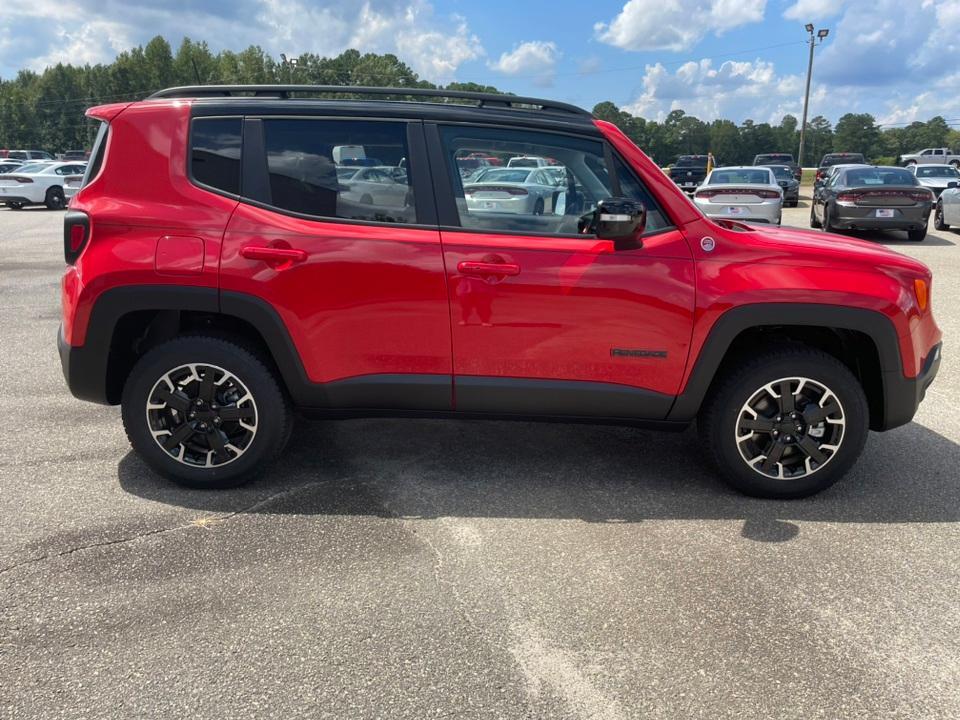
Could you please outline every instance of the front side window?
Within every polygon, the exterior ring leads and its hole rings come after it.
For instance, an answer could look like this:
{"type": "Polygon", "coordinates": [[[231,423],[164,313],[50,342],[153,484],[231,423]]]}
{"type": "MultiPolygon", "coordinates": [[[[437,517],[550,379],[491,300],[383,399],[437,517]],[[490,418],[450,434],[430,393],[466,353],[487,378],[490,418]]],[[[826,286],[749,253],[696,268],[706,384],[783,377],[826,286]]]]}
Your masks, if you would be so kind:
{"type": "Polygon", "coordinates": [[[200,183],[235,195],[240,193],[241,161],[241,118],[202,118],[194,120],[191,139],[192,145],[191,168],[194,179],[200,183]]]}
{"type": "Polygon", "coordinates": [[[395,223],[416,223],[414,194],[406,167],[407,149],[405,123],[392,122],[314,119],[264,119],[264,127],[270,198],[268,204],[284,210],[319,217],[395,223]]]}
{"type": "Polygon", "coordinates": [[[589,235],[595,209],[600,201],[614,196],[617,184],[621,195],[643,202],[648,212],[647,232],[652,232],[670,225],[642,184],[617,158],[617,183],[612,182],[605,157],[603,144],[599,141],[545,133],[484,128],[445,127],[440,130],[461,227],[495,232],[519,232],[546,235],[589,235]],[[464,172],[463,159],[480,156],[496,158],[502,165],[481,168],[472,172],[464,172]]]}

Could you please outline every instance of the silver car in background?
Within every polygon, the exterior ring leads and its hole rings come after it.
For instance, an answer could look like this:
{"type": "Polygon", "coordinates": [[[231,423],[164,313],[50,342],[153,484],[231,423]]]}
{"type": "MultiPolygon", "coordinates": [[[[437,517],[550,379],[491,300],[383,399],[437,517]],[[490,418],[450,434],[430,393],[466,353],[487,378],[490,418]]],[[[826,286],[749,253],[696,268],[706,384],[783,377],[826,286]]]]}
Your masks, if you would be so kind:
{"type": "Polygon", "coordinates": [[[759,166],[719,167],[711,171],[694,193],[693,199],[698,208],[710,218],[780,225],[783,205],[783,192],[771,168],[759,166]]]}
{"type": "Polygon", "coordinates": [[[952,227],[960,227],[960,181],[950,181],[937,200],[934,211],[934,228],[942,231],[948,230],[952,227]]]}
{"type": "Polygon", "coordinates": [[[928,164],[924,165],[911,165],[906,169],[914,174],[921,186],[931,189],[938,198],[951,182],[955,183],[960,181],[960,171],[951,165],[945,164],[928,164]]]}
{"type": "Polygon", "coordinates": [[[524,167],[482,168],[463,183],[463,188],[468,212],[482,212],[539,215],[546,213],[554,213],[557,200],[562,190],[557,171],[543,168],[532,169],[524,167]]]}

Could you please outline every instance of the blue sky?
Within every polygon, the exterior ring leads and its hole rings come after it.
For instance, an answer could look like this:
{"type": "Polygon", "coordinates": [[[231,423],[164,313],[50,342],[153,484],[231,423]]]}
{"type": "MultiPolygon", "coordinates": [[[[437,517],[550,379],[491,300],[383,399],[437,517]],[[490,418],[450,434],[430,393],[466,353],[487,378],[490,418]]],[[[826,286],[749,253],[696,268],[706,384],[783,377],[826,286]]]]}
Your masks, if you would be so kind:
{"type": "Polygon", "coordinates": [[[456,80],[483,82],[522,94],[538,95],[588,106],[607,99],[643,117],[661,118],[677,106],[706,120],[718,117],[776,122],[787,112],[800,116],[807,54],[804,23],[830,28],[829,38],[817,49],[810,115],[822,114],[833,120],[848,111],[873,113],[883,124],[900,124],[941,114],[960,126],[960,0],[528,0],[138,0],[137,4],[116,0],[33,0],[0,6],[0,77],[9,78],[21,67],[40,69],[56,62],[100,62],[159,33],[176,45],[184,34],[209,43],[213,49],[240,49],[256,43],[274,55],[308,51],[330,56],[350,47],[373,52],[394,52],[427,79],[437,82],[456,80]]]}

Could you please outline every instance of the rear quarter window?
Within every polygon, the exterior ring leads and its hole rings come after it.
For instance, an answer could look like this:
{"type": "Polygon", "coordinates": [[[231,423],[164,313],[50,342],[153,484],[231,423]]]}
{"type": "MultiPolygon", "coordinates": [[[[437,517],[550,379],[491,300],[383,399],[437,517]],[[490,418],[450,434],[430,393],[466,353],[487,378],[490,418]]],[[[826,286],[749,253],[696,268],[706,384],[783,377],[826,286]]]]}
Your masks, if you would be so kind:
{"type": "Polygon", "coordinates": [[[96,178],[102,168],[109,132],[109,125],[105,122],[101,122],[91,152],[90,160],[85,170],[82,182],[82,186],[88,185],[92,180],[96,178]]]}
{"type": "Polygon", "coordinates": [[[241,118],[200,118],[193,121],[191,133],[191,173],[194,180],[202,185],[234,195],[240,195],[241,161],[241,118]]]}

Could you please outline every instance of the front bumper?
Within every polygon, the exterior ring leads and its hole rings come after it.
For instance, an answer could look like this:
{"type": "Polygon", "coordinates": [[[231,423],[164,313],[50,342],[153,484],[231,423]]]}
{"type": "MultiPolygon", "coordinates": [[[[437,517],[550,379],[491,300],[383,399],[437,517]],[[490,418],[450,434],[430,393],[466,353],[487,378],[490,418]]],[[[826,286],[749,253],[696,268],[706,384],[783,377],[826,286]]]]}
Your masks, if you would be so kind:
{"type": "Polygon", "coordinates": [[[927,390],[937,375],[941,361],[942,343],[938,343],[930,350],[918,375],[913,378],[904,377],[900,371],[892,371],[883,373],[884,395],[884,415],[882,427],[875,429],[888,430],[903,425],[911,421],[924,397],[927,390]]]}

